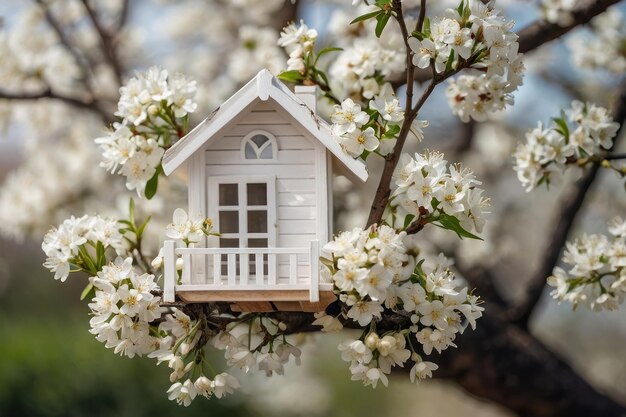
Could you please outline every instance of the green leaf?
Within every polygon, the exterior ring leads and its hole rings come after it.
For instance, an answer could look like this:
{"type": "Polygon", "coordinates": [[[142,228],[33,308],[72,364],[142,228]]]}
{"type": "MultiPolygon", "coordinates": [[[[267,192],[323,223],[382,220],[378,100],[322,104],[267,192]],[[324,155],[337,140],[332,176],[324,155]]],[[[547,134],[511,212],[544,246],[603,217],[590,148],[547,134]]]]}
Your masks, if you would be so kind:
{"type": "Polygon", "coordinates": [[[464,4],[464,0],[461,0],[460,4],[459,5],[456,9],[459,15],[459,16],[463,16],[464,4]]]}
{"type": "Polygon", "coordinates": [[[276,76],[280,79],[284,81],[291,82],[298,82],[303,80],[304,78],[302,74],[297,70],[291,70],[289,71],[285,71],[276,76]]]}
{"type": "Polygon", "coordinates": [[[89,283],[84,289],[81,294],[80,297],[81,302],[83,300],[91,293],[94,288],[93,284],[91,283],[89,283]]]}
{"type": "Polygon", "coordinates": [[[100,241],[98,241],[96,245],[96,257],[97,269],[100,270],[106,264],[105,249],[104,244],[100,241]]]}
{"type": "Polygon", "coordinates": [[[430,21],[428,17],[425,17],[422,29],[421,30],[422,33],[428,36],[430,35],[430,30],[431,32],[430,25],[430,21]]]}
{"type": "Polygon", "coordinates": [[[458,218],[455,217],[442,212],[435,221],[440,223],[438,224],[433,221],[433,224],[444,229],[454,231],[462,240],[464,237],[468,238],[480,240],[484,240],[483,239],[469,232],[462,227],[458,218]]]}
{"type": "Polygon", "coordinates": [[[358,23],[359,22],[364,21],[377,16],[385,12],[382,10],[376,10],[378,11],[371,12],[360,16],[351,21],[350,24],[358,23]]]}
{"type": "Polygon", "coordinates": [[[454,63],[454,51],[455,50],[451,49],[450,54],[448,58],[446,63],[445,72],[447,72],[451,71],[453,63],[454,63]]]}
{"type": "Polygon", "coordinates": [[[406,216],[404,221],[403,228],[404,229],[406,230],[407,228],[411,223],[416,216],[411,214],[410,214],[406,216]]]}
{"type": "Polygon", "coordinates": [[[554,118],[552,119],[558,127],[555,130],[563,135],[565,139],[566,145],[569,141],[569,128],[565,120],[565,116],[560,118],[554,118]]]}
{"type": "MultiPolygon", "coordinates": [[[[147,182],[145,191],[145,195],[148,200],[149,200],[154,197],[157,191],[158,185],[158,181],[160,174],[162,171],[162,167],[160,164],[158,168],[157,168],[155,173],[151,179],[147,182]]],[[[134,218],[133,220],[133,225],[134,223],[134,218]]]]}
{"type": "Polygon", "coordinates": [[[134,225],[134,221],[135,205],[134,200],[131,196],[129,203],[129,225],[134,225]]]}
{"type": "Polygon", "coordinates": [[[319,51],[313,65],[316,65],[320,57],[328,53],[337,51],[341,51],[343,50],[342,48],[334,47],[326,47],[328,48],[324,48],[319,51]]]}
{"type": "Polygon", "coordinates": [[[139,227],[136,232],[137,237],[138,241],[142,236],[145,229],[147,225],[151,219],[151,216],[149,216],[139,227]]]}
{"type": "Polygon", "coordinates": [[[417,31],[413,31],[411,34],[412,36],[416,38],[420,41],[428,37],[422,32],[417,31]]]}
{"type": "Polygon", "coordinates": [[[325,72],[316,69],[316,75],[320,77],[320,78],[324,83],[327,87],[329,85],[329,81],[325,72]]]}
{"type": "Polygon", "coordinates": [[[375,30],[375,34],[379,39],[381,35],[391,16],[391,14],[389,13],[384,13],[380,14],[376,17],[377,23],[375,30]]]}
{"type": "Polygon", "coordinates": [[[385,137],[392,138],[396,136],[400,131],[400,126],[398,125],[392,125],[388,126],[386,131],[384,135],[385,137]]]}

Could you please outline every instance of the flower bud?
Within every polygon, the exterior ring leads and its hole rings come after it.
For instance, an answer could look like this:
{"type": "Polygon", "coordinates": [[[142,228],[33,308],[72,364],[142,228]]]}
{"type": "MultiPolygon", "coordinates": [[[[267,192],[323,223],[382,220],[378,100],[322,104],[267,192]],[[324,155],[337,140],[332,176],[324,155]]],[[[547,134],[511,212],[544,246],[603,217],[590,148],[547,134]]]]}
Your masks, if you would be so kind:
{"type": "Polygon", "coordinates": [[[182,258],[178,258],[176,261],[176,269],[177,271],[181,271],[183,268],[183,263],[184,265],[182,258]]]}
{"type": "Polygon", "coordinates": [[[153,104],[154,105],[150,105],[147,110],[148,114],[152,116],[157,115],[159,111],[159,107],[153,104]]]}
{"type": "Polygon", "coordinates": [[[285,331],[287,328],[287,327],[286,323],[282,322],[280,322],[278,323],[278,327],[281,331],[285,331]]]}
{"type": "Polygon", "coordinates": [[[158,256],[152,260],[151,264],[154,269],[158,269],[162,267],[163,263],[163,257],[159,256],[158,256]]]}
{"type": "Polygon", "coordinates": [[[396,350],[396,339],[392,336],[388,335],[380,339],[376,345],[377,350],[381,353],[382,356],[387,356],[391,353],[396,350]]]}
{"type": "Polygon", "coordinates": [[[195,388],[196,388],[201,395],[203,395],[207,396],[211,394],[213,388],[213,384],[211,380],[205,376],[199,376],[194,383],[195,388]]]}
{"type": "Polygon", "coordinates": [[[368,334],[365,340],[365,344],[370,350],[374,350],[376,347],[379,340],[379,336],[375,333],[373,332],[368,334]]]}

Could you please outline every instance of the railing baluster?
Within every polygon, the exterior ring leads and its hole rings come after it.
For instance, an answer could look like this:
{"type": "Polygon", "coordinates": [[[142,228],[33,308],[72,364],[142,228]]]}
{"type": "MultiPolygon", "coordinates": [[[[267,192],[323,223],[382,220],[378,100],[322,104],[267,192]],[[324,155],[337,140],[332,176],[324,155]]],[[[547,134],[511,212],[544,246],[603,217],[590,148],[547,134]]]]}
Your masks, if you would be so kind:
{"type": "Polygon", "coordinates": [[[290,266],[289,279],[290,284],[296,284],[298,279],[297,266],[297,255],[295,254],[290,254],[289,259],[290,259],[289,266],[290,266]]]}
{"type": "Polygon", "coordinates": [[[240,254],[239,256],[240,268],[240,284],[243,285],[248,285],[249,267],[249,255],[247,254],[240,254]]]}
{"type": "Polygon", "coordinates": [[[186,285],[191,284],[191,276],[192,266],[191,259],[192,257],[190,253],[183,253],[182,257],[183,261],[182,277],[181,281],[183,285],[186,285]]]}
{"type": "Polygon", "coordinates": [[[271,285],[276,285],[277,281],[277,254],[273,253],[268,253],[268,284],[271,285]]]}
{"type": "Polygon", "coordinates": [[[175,243],[174,241],[169,240],[164,242],[164,287],[163,300],[164,302],[171,303],[175,301],[175,288],[177,276],[176,266],[175,243]]]}
{"type": "Polygon", "coordinates": [[[264,264],[263,259],[264,255],[261,253],[256,253],[255,256],[255,262],[256,284],[259,285],[263,285],[264,275],[264,264]]]}
{"type": "Polygon", "coordinates": [[[227,260],[228,284],[230,286],[235,286],[236,284],[236,254],[228,254],[227,256],[227,260]]]}
{"type": "Polygon", "coordinates": [[[219,254],[214,254],[213,257],[213,282],[216,286],[221,284],[221,255],[219,254]]]}

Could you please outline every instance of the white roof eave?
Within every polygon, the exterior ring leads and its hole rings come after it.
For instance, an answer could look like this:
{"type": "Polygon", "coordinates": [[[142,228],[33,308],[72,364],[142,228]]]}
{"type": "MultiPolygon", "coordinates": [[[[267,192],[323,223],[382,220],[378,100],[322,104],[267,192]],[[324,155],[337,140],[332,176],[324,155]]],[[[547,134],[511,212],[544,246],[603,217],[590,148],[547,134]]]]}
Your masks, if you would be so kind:
{"type": "Polygon", "coordinates": [[[296,121],[327,148],[339,162],[346,167],[348,171],[354,175],[355,179],[365,182],[368,178],[368,174],[365,164],[361,160],[353,158],[346,154],[338,143],[333,137],[328,124],[316,115],[293,93],[267,70],[262,70],[249,82],[177,143],[165,152],[162,164],[165,174],[169,175],[214,135],[225,126],[257,98],[264,101],[271,98],[287,111],[296,121]]]}

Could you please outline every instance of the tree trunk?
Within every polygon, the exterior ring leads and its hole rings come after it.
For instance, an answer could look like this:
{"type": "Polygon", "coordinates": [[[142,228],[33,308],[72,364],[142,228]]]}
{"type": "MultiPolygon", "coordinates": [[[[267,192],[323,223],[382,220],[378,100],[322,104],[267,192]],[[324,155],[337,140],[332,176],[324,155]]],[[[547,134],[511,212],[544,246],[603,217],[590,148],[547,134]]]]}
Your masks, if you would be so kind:
{"type": "Polygon", "coordinates": [[[571,367],[530,334],[521,328],[505,321],[504,312],[497,306],[489,304],[475,331],[468,330],[456,340],[459,348],[450,348],[434,361],[441,366],[435,375],[455,381],[469,393],[504,406],[522,417],[615,417],[626,416],[626,407],[594,389],[574,371],[571,367]]]}

